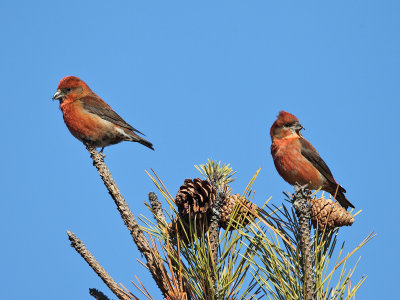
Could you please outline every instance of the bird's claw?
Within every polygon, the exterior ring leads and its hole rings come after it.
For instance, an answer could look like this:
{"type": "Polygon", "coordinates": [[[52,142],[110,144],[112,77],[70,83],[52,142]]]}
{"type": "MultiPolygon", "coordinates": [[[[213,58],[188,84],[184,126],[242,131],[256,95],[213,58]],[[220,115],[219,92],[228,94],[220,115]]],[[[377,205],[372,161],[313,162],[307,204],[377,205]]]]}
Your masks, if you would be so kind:
{"type": "Polygon", "coordinates": [[[308,198],[310,194],[310,190],[308,188],[309,184],[306,184],[302,186],[296,182],[294,186],[294,188],[295,192],[293,193],[292,200],[293,207],[294,207],[298,216],[301,215],[309,219],[311,218],[311,203],[306,199],[308,198]]]}
{"type": "Polygon", "coordinates": [[[99,152],[99,155],[102,161],[104,161],[104,160],[106,156],[103,152],[99,152]]]}
{"type": "Polygon", "coordinates": [[[309,184],[301,185],[300,184],[296,182],[294,186],[295,194],[302,193],[300,194],[304,194],[303,195],[308,193],[309,192],[308,188],[309,184]]]}
{"type": "Polygon", "coordinates": [[[292,198],[293,200],[292,199],[293,203],[296,199],[304,198],[306,198],[309,196],[310,192],[308,188],[309,184],[301,185],[300,184],[296,182],[294,186],[294,189],[295,191],[292,198]]]}

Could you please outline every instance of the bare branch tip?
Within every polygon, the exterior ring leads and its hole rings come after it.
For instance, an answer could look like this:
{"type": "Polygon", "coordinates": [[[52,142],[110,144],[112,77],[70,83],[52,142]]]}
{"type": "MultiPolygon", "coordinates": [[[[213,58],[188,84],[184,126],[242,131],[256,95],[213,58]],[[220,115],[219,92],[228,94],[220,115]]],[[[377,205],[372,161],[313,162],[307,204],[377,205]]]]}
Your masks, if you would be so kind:
{"type": "Polygon", "coordinates": [[[98,290],[94,288],[90,288],[89,290],[89,294],[95,298],[95,299],[100,300],[110,300],[105,294],[98,290]]]}

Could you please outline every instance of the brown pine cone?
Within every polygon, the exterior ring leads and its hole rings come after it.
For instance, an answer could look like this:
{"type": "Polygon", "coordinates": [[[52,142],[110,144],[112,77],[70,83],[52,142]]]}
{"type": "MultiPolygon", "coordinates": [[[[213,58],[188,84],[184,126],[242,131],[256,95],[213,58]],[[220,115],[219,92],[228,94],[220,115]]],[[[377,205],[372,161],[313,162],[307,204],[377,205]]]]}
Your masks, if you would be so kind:
{"type": "Polygon", "coordinates": [[[316,228],[317,224],[319,228],[333,229],[337,227],[347,226],[351,226],[353,224],[354,220],[353,216],[337,203],[325,198],[311,200],[312,204],[312,217],[311,219],[314,227],[316,228]]]}
{"type": "MultiPolygon", "coordinates": [[[[236,203],[240,206],[236,209],[240,209],[235,216],[235,221],[240,223],[242,226],[246,226],[250,221],[245,216],[250,215],[246,208],[239,204],[239,201],[243,203],[250,209],[256,209],[257,207],[256,205],[250,202],[239,194],[234,194],[226,197],[223,202],[221,209],[220,224],[221,227],[226,230],[231,218],[232,218],[232,214],[235,208],[236,203]]],[[[234,225],[228,229],[233,230],[234,229],[234,225]]],[[[236,223],[232,222],[232,225],[236,223]]]]}
{"type": "Polygon", "coordinates": [[[178,212],[182,217],[186,217],[190,216],[193,220],[195,218],[198,220],[202,219],[211,209],[211,208],[216,196],[216,191],[214,187],[208,181],[198,178],[192,179],[185,179],[184,184],[180,188],[175,198],[175,202],[178,208],[178,212]]]}

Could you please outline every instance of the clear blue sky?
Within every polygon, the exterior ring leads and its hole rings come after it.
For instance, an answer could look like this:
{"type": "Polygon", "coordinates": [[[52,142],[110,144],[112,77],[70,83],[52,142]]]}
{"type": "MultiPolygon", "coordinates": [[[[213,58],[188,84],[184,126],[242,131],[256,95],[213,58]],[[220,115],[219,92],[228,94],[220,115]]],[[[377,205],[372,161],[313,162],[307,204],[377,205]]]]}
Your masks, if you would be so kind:
{"type": "Polygon", "coordinates": [[[69,245],[65,230],[71,230],[82,239],[96,257],[116,280],[134,290],[130,282],[137,274],[157,296],[156,288],[147,272],[136,260],[140,256],[82,144],[71,136],[64,124],[57,103],[50,101],[59,81],[65,75],[80,76],[127,121],[146,134],[157,150],[154,152],[138,144],[125,143],[105,149],[106,161],[135,215],[150,215],[143,205],[149,191],[156,190],[143,170],[154,168],[174,194],[184,179],[199,176],[193,165],[203,163],[210,157],[229,163],[238,171],[233,190],[240,193],[259,166],[263,168],[256,184],[256,203],[261,203],[271,196],[277,205],[282,199],[282,191],[292,189],[276,173],[269,151],[269,128],[280,109],[296,114],[307,130],[303,133],[314,145],[331,168],[337,180],[347,189],[349,198],[362,212],[352,227],[342,229],[341,237],[349,251],[373,230],[379,235],[358,253],[362,258],[354,278],[368,276],[356,299],[392,299],[397,292],[398,281],[399,175],[400,136],[399,131],[400,5],[397,1],[203,1],[197,3],[186,1],[1,1],[0,6],[0,71],[2,114],[0,121],[3,139],[0,154],[2,158],[0,216],[0,299],[91,299],[87,288],[96,287],[111,296],[104,284],[69,245]]]}

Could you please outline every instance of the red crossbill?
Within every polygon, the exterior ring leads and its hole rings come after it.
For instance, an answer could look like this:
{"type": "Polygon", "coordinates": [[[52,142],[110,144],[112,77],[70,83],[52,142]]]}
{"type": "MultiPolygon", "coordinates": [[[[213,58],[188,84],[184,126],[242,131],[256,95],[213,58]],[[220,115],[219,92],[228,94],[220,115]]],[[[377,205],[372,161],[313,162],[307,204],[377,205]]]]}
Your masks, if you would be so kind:
{"type": "Polygon", "coordinates": [[[87,84],[79,78],[72,76],[67,76],[61,80],[53,97],[53,100],[59,100],[59,106],[63,114],[64,121],[72,135],[84,143],[97,147],[102,147],[101,152],[103,151],[104,147],[126,141],[138,142],[151,149],[154,150],[153,145],[148,141],[135,133],[143,134],[124,121],[114,110],[89,88],[87,84]]]}
{"type": "Polygon", "coordinates": [[[272,141],[271,152],[276,169],[283,179],[292,185],[298,184],[303,185],[307,184],[309,189],[321,189],[328,192],[332,195],[336,195],[336,200],[345,208],[354,207],[345,196],[345,189],[336,182],[329,168],[312,145],[304,138],[300,132],[303,127],[299,122],[297,117],[285,111],[281,111],[270,129],[270,133],[272,141]]]}

